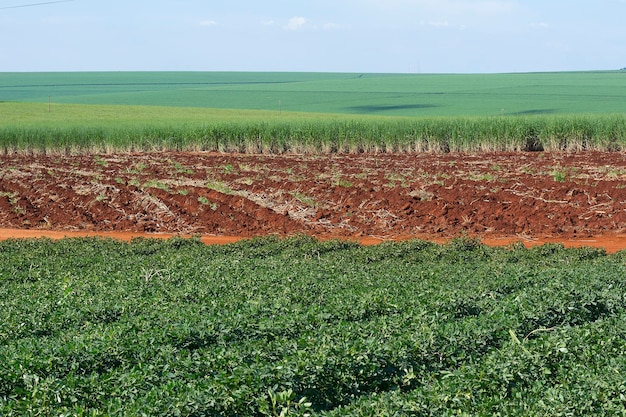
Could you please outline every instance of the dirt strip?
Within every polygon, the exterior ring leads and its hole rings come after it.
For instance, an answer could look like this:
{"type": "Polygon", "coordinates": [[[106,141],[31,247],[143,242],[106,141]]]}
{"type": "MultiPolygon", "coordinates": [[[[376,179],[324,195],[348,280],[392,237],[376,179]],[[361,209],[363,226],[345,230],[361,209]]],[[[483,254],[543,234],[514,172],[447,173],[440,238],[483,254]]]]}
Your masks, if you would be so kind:
{"type": "MultiPolygon", "coordinates": [[[[66,238],[89,237],[99,237],[125,241],[129,241],[134,238],[143,238],[166,239],[177,237],[190,238],[192,235],[161,233],[114,232],[61,231],[24,229],[10,229],[0,228],[0,240],[47,238],[55,240],[66,238]]],[[[591,238],[565,239],[545,237],[541,238],[500,237],[481,238],[481,242],[489,246],[506,246],[518,242],[523,243],[528,248],[549,243],[560,243],[567,247],[588,247],[603,248],[609,253],[615,253],[626,248],[626,235],[618,236],[602,236],[591,238]]],[[[412,238],[417,238],[438,243],[446,243],[451,239],[433,236],[407,236],[389,239],[369,236],[350,239],[367,246],[379,244],[383,242],[408,240],[412,238]]],[[[250,237],[207,235],[200,235],[201,241],[208,245],[219,245],[233,243],[250,237]]],[[[321,236],[321,240],[330,239],[321,236]]]]}
{"type": "Polygon", "coordinates": [[[505,245],[518,240],[529,246],[550,242],[561,242],[568,246],[600,246],[611,252],[626,248],[626,152],[559,153],[391,154],[267,155],[167,152],[90,155],[0,155],[0,228],[49,237],[72,235],[78,230],[83,236],[108,236],[127,240],[135,236],[167,237],[174,236],[201,236],[207,243],[227,243],[241,238],[274,235],[282,237],[303,234],[323,239],[338,238],[369,244],[389,240],[418,238],[440,242],[459,236],[478,236],[484,243],[505,245]]]}

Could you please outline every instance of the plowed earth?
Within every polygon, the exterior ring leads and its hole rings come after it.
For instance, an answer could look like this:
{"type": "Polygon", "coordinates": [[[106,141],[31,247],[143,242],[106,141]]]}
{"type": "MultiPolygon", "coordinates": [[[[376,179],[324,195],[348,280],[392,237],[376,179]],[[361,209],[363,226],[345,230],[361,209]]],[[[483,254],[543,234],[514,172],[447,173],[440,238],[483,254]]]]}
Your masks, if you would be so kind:
{"type": "Polygon", "coordinates": [[[252,237],[271,234],[286,235],[301,233],[319,237],[398,239],[414,237],[438,239],[467,235],[485,239],[514,238],[529,241],[566,241],[574,239],[591,242],[604,238],[619,239],[626,233],[626,154],[584,152],[575,154],[555,153],[401,154],[264,155],[197,153],[155,153],[71,156],[41,155],[0,155],[0,227],[36,232],[57,231],[158,233],[252,237]]]}

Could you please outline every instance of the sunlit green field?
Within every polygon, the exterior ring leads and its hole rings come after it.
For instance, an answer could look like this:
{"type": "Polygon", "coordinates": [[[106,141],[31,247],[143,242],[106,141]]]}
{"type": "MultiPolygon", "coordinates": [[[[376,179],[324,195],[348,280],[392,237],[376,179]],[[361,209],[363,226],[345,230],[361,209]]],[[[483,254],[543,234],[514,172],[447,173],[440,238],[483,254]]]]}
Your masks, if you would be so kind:
{"type": "Polygon", "coordinates": [[[509,248],[487,248],[470,239],[458,239],[445,246],[419,241],[364,247],[345,242],[317,242],[307,238],[249,240],[226,246],[205,246],[198,240],[138,240],[128,243],[97,239],[17,240],[0,243],[0,416],[557,416],[623,415],[626,405],[626,338],[626,254],[606,255],[601,249],[565,249],[557,244],[526,250],[520,245],[509,248]]]}
{"type": "Polygon", "coordinates": [[[144,72],[68,73],[0,73],[0,101],[24,101],[84,104],[147,105],[329,113],[405,116],[514,115],[581,113],[612,113],[625,112],[626,71],[593,72],[498,74],[370,74],[324,73],[144,72]]]}
{"type": "Polygon", "coordinates": [[[0,153],[22,152],[47,153],[89,153],[127,151],[212,151],[257,153],[414,152],[538,151],[626,150],[626,119],[620,114],[494,116],[416,117],[351,115],[242,110],[149,106],[24,103],[0,103],[0,153]]]}
{"type": "Polygon", "coordinates": [[[566,73],[464,75],[384,74],[239,73],[173,73],[169,72],[117,73],[0,73],[0,153],[19,152],[97,152],[175,150],[255,152],[417,152],[567,150],[626,150],[626,99],[626,71],[566,73]]]}

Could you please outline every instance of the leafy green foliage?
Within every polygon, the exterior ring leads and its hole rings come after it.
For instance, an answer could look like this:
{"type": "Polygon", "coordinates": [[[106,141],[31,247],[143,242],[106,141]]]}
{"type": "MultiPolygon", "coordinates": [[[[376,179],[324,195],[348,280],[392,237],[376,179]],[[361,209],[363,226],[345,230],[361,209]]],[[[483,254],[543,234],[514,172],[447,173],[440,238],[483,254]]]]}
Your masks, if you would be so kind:
{"type": "Polygon", "coordinates": [[[575,415],[620,414],[626,407],[626,364],[623,353],[626,346],[626,264],[623,253],[608,255],[597,249],[565,249],[561,246],[487,248],[474,239],[462,238],[443,246],[417,240],[369,247],[341,241],[319,242],[309,237],[251,239],[227,246],[206,246],[196,239],[135,240],[128,244],[105,239],[15,240],[0,242],[0,415],[355,415],[575,415]]]}

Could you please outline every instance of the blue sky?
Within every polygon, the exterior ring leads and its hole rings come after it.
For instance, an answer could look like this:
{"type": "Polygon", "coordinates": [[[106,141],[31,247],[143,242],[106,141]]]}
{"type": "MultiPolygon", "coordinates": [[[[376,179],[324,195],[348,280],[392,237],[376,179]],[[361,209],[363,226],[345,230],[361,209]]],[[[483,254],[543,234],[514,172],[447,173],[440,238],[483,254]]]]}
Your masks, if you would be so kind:
{"type": "Polygon", "coordinates": [[[0,71],[125,71],[130,70],[371,72],[472,73],[604,70],[626,67],[626,32],[622,23],[626,15],[626,0],[297,0],[75,0],[21,7],[47,0],[0,0],[0,71]]]}

